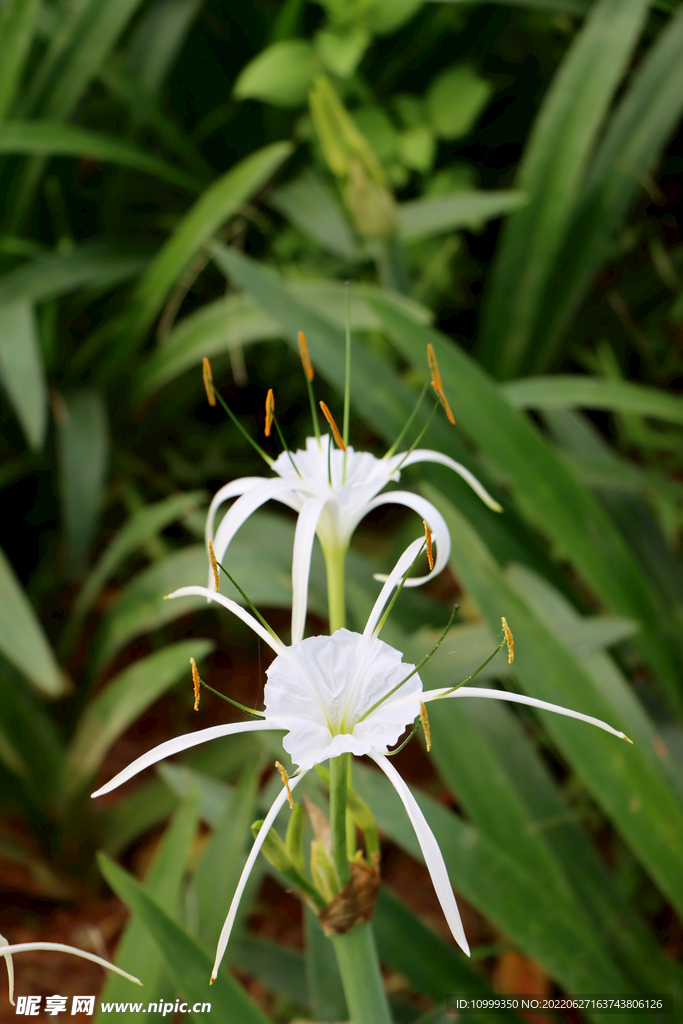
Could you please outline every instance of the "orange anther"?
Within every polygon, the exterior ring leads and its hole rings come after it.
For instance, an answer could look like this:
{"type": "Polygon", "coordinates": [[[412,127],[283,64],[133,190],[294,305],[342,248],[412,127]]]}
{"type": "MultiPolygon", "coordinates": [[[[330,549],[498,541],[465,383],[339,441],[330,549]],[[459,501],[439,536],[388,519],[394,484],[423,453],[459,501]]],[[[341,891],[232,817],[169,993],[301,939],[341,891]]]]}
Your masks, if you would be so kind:
{"type": "Polygon", "coordinates": [[[314,370],[309,355],[306,337],[303,331],[298,331],[298,337],[299,351],[302,364],[306,377],[311,382],[314,378],[314,370]]]}
{"type": "Polygon", "coordinates": [[[194,658],[190,658],[194,691],[194,710],[199,711],[200,689],[200,679],[197,667],[194,658]]]}
{"type": "Polygon", "coordinates": [[[265,428],[265,435],[270,437],[274,415],[274,396],[273,389],[269,389],[266,399],[265,408],[266,415],[265,428]]]}
{"type": "Polygon", "coordinates": [[[346,446],[335,422],[328,408],[324,402],[320,401],[319,405],[325,417],[331,428],[336,444],[342,451],[346,451],[346,446]]]}
{"type": "Polygon", "coordinates": [[[211,567],[213,573],[215,585],[215,592],[219,592],[219,567],[211,539],[208,542],[208,550],[211,567]]]}
{"type": "Polygon", "coordinates": [[[430,571],[434,569],[434,563],[432,543],[432,536],[430,528],[426,520],[423,520],[425,530],[426,550],[430,571]]]}
{"type": "Polygon", "coordinates": [[[428,345],[428,361],[432,379],[431,382],[436,394],[446,413],[449,422],[455,425],[455,419],[444,392],[442,381],[433,346],[430,342],[428,345]]]}
{"type": "Polygon", "coordinates": [[[285,769],[279,761],[275,761],[275,766],[278,770],[281,776],[283,783],[286,788],[288,796],[288,801],[290,809],[294,809],[294,804],[289,784],[288,775],[285,769]]]}
{"type": "Polygon", "coordinates": [[[513,635],[508,625],[506,618],[502,616],[502,625],[508,652],[508,663],[511,664],[514,659],[514,642],[513,635]]]}
{"type": "Polygon", "coordinates": [[[429,752],[431,749],[431,744],[430,727],[426,708],[423,702],[420,702],[420,719],[424,731],[427,750],[429,752]]]}
{"type": "Polygon", "coordinates": [[[217,404],[213,384],[213,380],[211,366],[208,358],[204,357],[202,361],[202,372],[204,385],[209,405],[214,406],[217,404]]]}

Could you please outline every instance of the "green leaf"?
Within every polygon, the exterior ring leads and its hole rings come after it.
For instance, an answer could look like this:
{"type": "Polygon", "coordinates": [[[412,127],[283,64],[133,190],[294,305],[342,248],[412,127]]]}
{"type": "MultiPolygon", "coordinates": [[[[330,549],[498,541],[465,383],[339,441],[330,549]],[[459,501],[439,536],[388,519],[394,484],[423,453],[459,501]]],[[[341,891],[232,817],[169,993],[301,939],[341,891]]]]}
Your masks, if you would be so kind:
{"type": "MultiPolygon", "coordinates": [[[[101,852],[98,856],[99,866],[108,883],[138,916],[156,942],[165,959],[167,969],[190,1005],[208,1003],[216,1019],[234,1024],[268,1024],[268,1020],[259,1008],[253,1003],[239,984],[226,971],[220,971],[215,983],[209,988],[212,960],[189,934],[181,929],[155,901],[151,899],[137,881],[101,852]]],[[[201,1024],[205,1019],[205,1014],[193,1013],[192,1018],[201,1024]]]]}
{"type": "Polygon", "coordinates": [[[81,391],[61,396],[57,440],[57,450],[63,520],[69,568],[77,576],[86,568],[104,500],[109,457],[109,433],[107,411],[102,395],[95,391],[81,391]]]}
{"type": "Polygon", "coordinates": [[[462,228],[475,228],[486,222],[516,210],[527,203],[527,198],[523,192],[511,191],[466,191],[444,196],[430,197],[407,201],[398,206],[400,238],[405,242],[424,237],[429,237],[462,228]]]}
{"type": "Polygon", "coordinates": [[[414,366],[422,366],[427,342],[434,345],[445,388],[464,431],[479,445],[489,462],[506,482],[529,521],[555,544],[556,552],[569,559],[605,604],[621,614],[644,624],[635,641],[652,665],[673,707],[681,708],[679,657],[672,644],[661,643],[662,627],[668,613],[611,520],[588,491],[554,453],[535,427],[502,397],[489,377],[472,359],[438,332],[419,327],[387,307],[381,299],[373,299],[389,334],[405,358],[414,366]]]}
{"type": "Polygon", "coordinates": [[[58,697],[65,693],[67,688],[65,679],[56,661],[50,645],[37,616],[2,549],[0,549],[0,651],[36,688],[48,697],[58,697]]]}
{"type": "Polygon", "coordinates": [[[557,72],[536,119],[517,176],[516,185],[530,197],[530,202],[507,223],[486,302],[486,316],[481,351],[482,358],[501,378],[514,376],[525,359],[546,282],[576,205],[585,168],[610,103],[629,62],[648,11],[648,0],[599,0],[593,6],[557,72]]]}
{"type": "MultiPolygon", "coordinates": [[[[280,338],[284,335],[282,325],[258,306],[247,294],[228,295],[205,305],[179,322],[151,356],[137,382],[138,395],[151,393],[194,365],[197,369],[204,356],[211,358],[222,355],[253,342],[280,338]]],[[[287,283],[287,288],[296,299],[312,310],[332,320],[339,328],[343,328],[346,320],[346,287],[342,282],[323,280],[294,280],[287,283]]],[[[370,283],[354,286],[350,312],[352,330],[376,330],[382,323],[366,299],[379,293],[416,321],[426,323],[431,320],[431,312],[415,301],[393,292],[383,291],[370,283]]]]}
{"type": "MultiPolygon", "coordinates": [[[[649,744],[628,745],[601,731],[552,713],[540,712],[545,727],[571,763],[579,777],[617,827],[633,851],[674,905],[683,907],[683,888],[677,864],[683,854],[683,807],[657,763],[649,744]]],[[[514,672],[516,678],[526,694],[595,716],[626,732],[633,723],[633,700],[625,686],[604,691],[507,582],[493,558],[468,523],[429,486],[425,490],[445,516],[451,534],[452,556],[458,575],[478,605],[491,630],[498,630],[502,614],[506,616],[516,639],[514,672]]]]}
{"type": "Polygon", "coordinates": [[[359,259],[362,254],[334,192],[324,178],[310,167],[292,181],[269,193],[267,202],[285,216],[293,225],[327,251],[347,261],[359,259]]]}
{"type": "MultiPolygon", "coordinates": [[[[625,980],[590,934],[576,927],[564,904],[556,900],[553,892],[539,883],[532,873],[522,867],[473,827],[423,793],[413,790],[414,794],[440,846],[452,884],[460,892],[481,911],[522,951],[540,961],[551,976],[568,991],[587,992],[596,990],[627,991],[625,980]]],[[[382,831],[402,848],[422,863],[420,848],[403,806],[387,779],[362,765],[354,764],[354,786],[370,806],[382,831]]]]}
{"type": "Polygon", "coordinates": [[[10,303],[0,303],[0,378],[13,406],[30,448],[35,451],[40,451],[44,444],[47,422],[47,391],[33,307],[27,300],[20,299],[10,303]]]}
{"type": "Polygon", "coordinates": [[[155,503],[143,507],[134,512],[113,539],[89,574],[74,604],[72,614],[76,620],[82,619],[90,609],[101,589],[127,558],[131,554],[170,525],[195,510],[204,497],[204,492],[197,491],[186,494],[173,495],[155,503]]]}
{"type": "MultiPolygon", "coordinates": [[[[517,7],[546,11],[553,11],[577,15],[587,15],[589,11],[592,0],[480,0],[484,3],[494,3],[517,7]]],[[[457,5],[464,4],[471,4],[471,0],[431,0],[434,2],[457,5]]]]}
{"type": "MultiPolygon", "coordinates": [[[[250,826],[256,817],[256,797],[259,780],[256,761],[248,761],[243,768],[237,788],[231,793],[229,801],[216,825],[199,861],[194,877],[199,919],[199,938],[209,948],[213,948],[217,942],[246,859],[245,848],[253,843],[250,826]]],[[[231,958],[228,948],[229,963],[231,958]]]]}
{"type": "Polygon", "coordinates": [[[304,906],[304,955],[306,984],[308,1000],[313,1018],[320,1021],[345,1021],[349,1016],[340,973],[333,945],[325,935],[316,915],[308,906],[304,906]]]}
{"type": "Polygon", "coordinates": [[[538,376],[510,381],[500,385],[500,391],[510,404],[519,409],[588,408],[643,415],[683,425],[683,398],[665,391],[630,382],[576,374],[572,375],[538,376]]]}
{"type": "Polygon", "coordinates": [[[205,190],[177,227],[171,237],[162,247],[149,267],[138,288],[126,319],[127,328],[131,333],[130,341],[122,347],[128,352],[142,338],[161,309],[170,290],[188,265],[227,219],[236,213],[242,204],[266,183],[293,150],[289,142],[279,142],[263,148],[244,159],[205,190]]]}
{"type": "Polygon", "coordinates": [[[491,95],[493,88],[491,82],[479,76],[473,68],[466,64],[444,68],[430,84],[425,99],[430,121],[437,135],[444,139],[453,140],[468,134],[491,95]]]}
{"type": "Polygon", "coordinates": [[[39,0],[9,0],[4,5],[0,14],[0,119],[4,119],[11,108],[18,91],[25,64],[33,38],[36,16],[40,5],[39,0]]]}
{"type": "Polygon", "coordinates": [[[549,278],[527,362],[530,369],[544,369],[553,362],[563,335],[600,267],[611,256],[616,235],[667,141],[678,125],[683,108],[683,68],[679,59],[683,40],[683,9],[679,11],[662,30],[634,73],[632,80],[612,119],[590,169],[573,222],[549,278]]]}
{"type": "MultiPolygon", "coordinates": [[[[197,830],[197,803],[195,794],[190,793],[179,805],[160,842],[143,883],[146,894],[164,907],[172,917],[176,919],[181,885],[197,830]]],[[[164,970],[164,959],[143,923],[134,916],[128,922],[117,945],[115,962],[118,966],[140,978],[144,986],[144,997],[147,1002],[169,1001],[175,998],[176,988],[164,970]]],[[[104,1002],[129,1002],[131,995],[130,983],[116,975],[109,975],[100,996],[99,1007],[104,1002]]],[[[122,1015],[126,1022],[145,1020],[141,1014],[129,1012],[122,1015]]],[[[97,1020],[107,1020],[100,1010],[97,1020]]]]}
{"type": "Polygon", "coordinates": [[[248,63],[239,74],[233,90],[235,96],[239,99],[257,99],[285,108],[296,107],[305,103],[309,90],[320,67],[311,44],[301,39],[289,39],[271,44],[248,63]]]}
{"type": "Polygon", "coordinates": [[[132,75],[143,90],[157,99],[202,5],[201,0],[157,0],[146,8],[136,25],[125,53],[126,63],[132,75]]]}
{"type": "Polygon", "coordinates": [[[69,253],[53,252],[27,263],[22,264],[0,278],[0,304],[10,303],[21,299],[34,302],[44,302],[60,296],[83,286],[110,286],[135,275],[146,265],[147,261],[138,257],[113,253],[104,246],[94,245],[75,246],[69,253]]]}
{"type": "Polygon", "coordinates": [[[274,994],[282,996],[304,1010],[308,1008],[303,957],[299,951],[271,942],[246,935],[240,935],[228,948],[231,966],[257,979],[274,994]]]}
{"type": "Polygon", "coordinates": [[[179,186],[193,193],[198,191],[199,186],[196,179],[180,169],[150,154],[133,144],[105,134],[76,126],[36,120],[32,121],[7,121],[0,125],[0,153],[28,155],[81,157],[111,163],[133,169],[179,186]]]}
{"type": "Polygon", "coordinates": [[[79,720],[77,728],[68,750],[62,787],[65,797],[72,797],[82,790],[96,772],[110,746],[152,703],[183,678],[190,679],[190,656],[199,661],[212,651],[215,645],[209,640],[194,639],[172,644],[135,662],[112,679],[87,706],[79,720]]]}

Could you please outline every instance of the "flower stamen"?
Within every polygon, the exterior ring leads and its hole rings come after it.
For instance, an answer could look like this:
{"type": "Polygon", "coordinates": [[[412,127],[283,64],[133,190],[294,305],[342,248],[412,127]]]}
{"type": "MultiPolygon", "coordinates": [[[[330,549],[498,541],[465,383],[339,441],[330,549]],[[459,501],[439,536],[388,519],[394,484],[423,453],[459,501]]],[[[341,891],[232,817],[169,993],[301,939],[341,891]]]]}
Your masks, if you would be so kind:
{"type": "MultiPolygon", "coordinates": [[[[246,440],[264,460],[270,468],[274,461],[249,434],[239,420],[232,411],[219,392],[213,387],[212,378],[209,382],[211,385],[211,392],[218,401],[228,416],[246,440]]],[[[205,368],[204,364],[208,364],[208,359],[203,359],[203,373],[205,373],[205,368]]],[[[206,387],[206,376],[205,379],[204,377],[206,387]]]]}
{"type": "Polygon", "coordinates": [[[502,618],[502,626],[506,644],[507,644],[508,656],[508,663],[511,664],[514,659],[514,640],[513,635],[509,627],[505,615],[502,618]]]}
{"type": "Polygon", "coordinates": [[[220,581],[219,574],[219,564],[216,557],[212,542],[209,538],[208,545],[208,551],[210,563],[214,578],[215,588],[215,592],[219,592],[220,581]]]}
{"type": "Polygon", "coordinates": [[[420,703],[420,721],[422,725],[425,736],[426,746],[428,753],[431,749],[431,738],[429,721],[426,708],[422,700],[420,703]]]}
{"type": "Polygon", "coordinates": [[[205,356],[202,361],[202,367],[203,381],[207,397],[207,400],[210,406],[216,406],[216,397],[213,382],[212,372],[209,359],[205,356]]]}
{"type": "Polygon", "coordinates": [[[200,691],[200,679],[195,660],[191,656],[190,660],[193,684],[194,688],[194,711],[199,711],[200,691]]]}
{"type": "Polygon", "coordinates": [[[432,343],[428,343],[428,361],[432,379],[431,382],[433,388],[446,413],[448,419],[451,424],[455,424],[455,419],[445,394],[439,369],[436,357],[432,343]]]}
{"type": "Polygon", "coordinates": [[[430,528],[426,520],[423,520],[425,530],[426,550],[430,571],[434,569],[434,562],[432,544],[432,536],[430,528]]]}
{"type": "Polygon", "coordinates": [[[319,403],[321,409],[332,431],[336,444],[342,451],[346,452],[346,446],[333,417],[325,402],[321,400],[319,403]]]}
{"type": "Polygon", "coordinates": [[[269,437],[271,432],[274,415],[274,393],[272,388],[268,390],[265,406],[265,413],[266,417],[265,424],[265,436],[269,437]]]}
{"type": "Polygon", "coordinates": [[[312,383],[314,376],[313,366],[309,355],[306,337],[303,331],[298,331],[298,337],[299,351],[305,378],[309,400],[314,431],[320,448],[320,428],[313,390],[312,383]]]}
{"type": "Polygon", "coordinates": [[[294,804],[289,783],[289,779],[288,774],[282,764],[276,760],[275,762],[275,766],[279,772],[283,783],[287,791],[287,798],[290,809],[294,810],[294,804]]]}

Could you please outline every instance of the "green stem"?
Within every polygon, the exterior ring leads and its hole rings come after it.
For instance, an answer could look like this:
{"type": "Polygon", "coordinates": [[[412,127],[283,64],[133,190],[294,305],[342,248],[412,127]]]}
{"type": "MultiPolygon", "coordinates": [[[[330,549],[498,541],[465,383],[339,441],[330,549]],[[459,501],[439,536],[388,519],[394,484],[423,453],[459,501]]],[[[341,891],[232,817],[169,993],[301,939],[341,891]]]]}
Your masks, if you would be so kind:
{"type": "Polygon", "coordinates": [[[353,1024],[393,1024],[386,993],[383,986],[373,933],[370,924],[365,924],[346,933],[332,938],[340,970],[350,1017],[353,1024]]]}
{"type": "Polygon", "coordinates": [[[344,627],[346,619],[345,612],[345,567],[346,547],[336,547],[324,551],[326,564],[328,600],[328,613],[330,633],[344,627]]]}
{"type": "Polygon", "coordinates": [[[347,853],[346,830],[348,763],[349,755],[343,754],[330,760],[330,817],[332,852],[333,861],[340,889],[344,888],[352,878],[347,853]]]}

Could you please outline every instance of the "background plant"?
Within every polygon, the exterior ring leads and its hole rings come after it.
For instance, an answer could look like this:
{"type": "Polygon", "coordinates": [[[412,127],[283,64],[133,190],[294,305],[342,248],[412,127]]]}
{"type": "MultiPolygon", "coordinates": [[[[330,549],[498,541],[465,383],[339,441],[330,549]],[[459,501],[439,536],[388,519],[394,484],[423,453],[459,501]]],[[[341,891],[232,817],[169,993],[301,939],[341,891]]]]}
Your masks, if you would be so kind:
{"type": "MultiPolygon", "coordinates": [[[[452,529],[454,583],[429,595],[405,594],[387,640],[414,658],[448,617],[445,601],[459,595],[464,613],[430,670],[436,685],[468,672],[505,613],[519,643],[511,686],[609,719],[638,742],[617,759],[570,724],[521,716],[504,708],[446,708],[433,729],[438,775],[419,796],[444,851],[454,885],[489,922],[477,974],[401,900],[385,892],[375,921],[382,960],[409,983],[395,1009],[398,1020],[419,1015],[404,993],[417,990],[438,1005],[452,992],[483,989],[511,963],[510,947],[542,964],[542,977],[568,991],[679,991],[681,816],[681,407],[679,183],[683,16],[674,0],[527,0],[526,4],[359,3],[225,5],[217,0],[81,0],[77,4],[5,0],[0,16],[0,148],[4,207],[0,232],[0,370],[5,528],[0,611],[3,859],[33,896],[83,905],[101,888],[92,850],[123,854],[175,811],[143,886],[110,865],[106,878],[136,912],[115,955],[145,959],[150,991],[193,990],[243,856],[250,826],[277,780],[256,786],[272,756],[255,742],[194,755],[97,814],[85,800],[90,782],[126,743],[153,745],[131,729],[152,707],[159,738],[176,731],[188,705],[187,662],[203,655],[209,681],[244,673],[258,686],[258,653],[198,603],[160,602],[162,593],[205,578],[201,515],[210,491],[230,477],[262,472],[239,433],[205,405],[197,363],[210,355],[220,391],[256,434],[267,387],[274,386],[287,442],[295,444],[308,432],[307,399],[296,352],[296,331],[306,331],[322,397],[335,410],[343,385],[343,280],[354,281],[353,438],[378,450],[395,440],[423,380],[425,341],[433,340],[458,428],[434,422],[428,442],[471,466],[506,508],[496,517],[439,468],[411,469],[410,482],[441,507],[452,529]],[[432,798],[446,786],[456,797],[448,809],[432,798]],[[197,818],[213,830],[199,852],[197,818]]],[[[243,931],[233,962],[268,988],[270,1014],[343,1020],[344,1009],[314,940],[300,953],[243,931]]],[[[232,546],[229,567],[261,608],[287,608],[292,523],[265,512],[232,546]]],[[[402,523],[360,538],[350,561],[349,615],[364,621],[371,570],[386,568],[403,542],[402,523]]],[[[393,849],[417,853],[402,814],[369,770],[357,782],[393,849]]],[[[211,993],[233,1019],[255,1020],[260,1012],[226,973],[211,993]]],[[[311,608],[324,621],[324,576],[313,572],[311,608]]],[[[202,725],[223,712],[209,704],[202,725]]]]}

